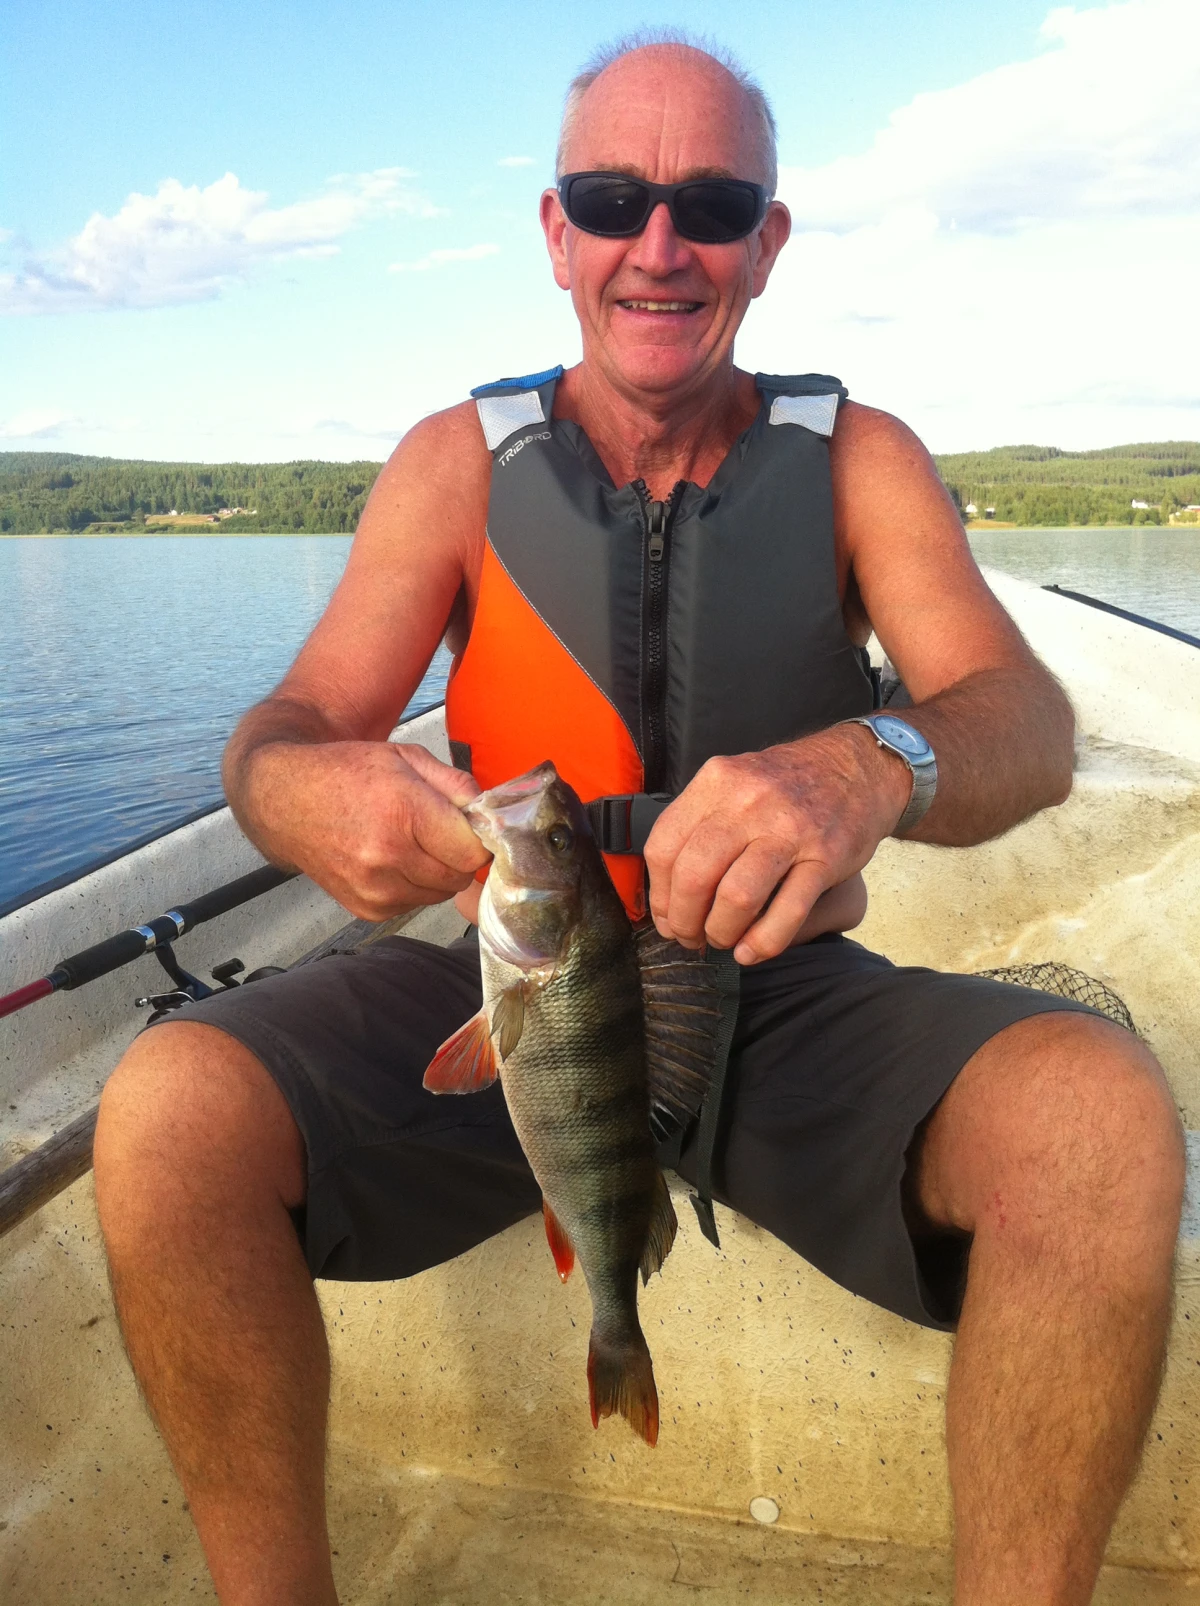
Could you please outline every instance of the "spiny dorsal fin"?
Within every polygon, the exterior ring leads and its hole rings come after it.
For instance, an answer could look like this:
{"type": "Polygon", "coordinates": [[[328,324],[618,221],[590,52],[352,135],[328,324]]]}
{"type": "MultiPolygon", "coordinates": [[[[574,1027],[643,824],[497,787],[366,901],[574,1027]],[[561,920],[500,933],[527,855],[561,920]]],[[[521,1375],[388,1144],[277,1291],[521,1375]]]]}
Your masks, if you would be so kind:
{"type": "Polygon", "coordinates": [[[651,1102],[682,1122],[697,1116],[709,1089],[722,1025],[736,1004],[737,970],[726,955],[718,960],[708,953],[696,953],[660,936],[652,924],[634,930],[645,1009],[647,1071],[651,1102]]]}

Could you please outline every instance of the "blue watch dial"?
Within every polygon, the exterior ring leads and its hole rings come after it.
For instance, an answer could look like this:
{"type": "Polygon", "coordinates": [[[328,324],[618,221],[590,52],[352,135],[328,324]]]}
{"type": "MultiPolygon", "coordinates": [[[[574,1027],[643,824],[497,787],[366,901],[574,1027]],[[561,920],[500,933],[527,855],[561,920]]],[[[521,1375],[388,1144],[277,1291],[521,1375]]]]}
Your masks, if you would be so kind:
{"type": "Polygon", "coordinates": [[[921,734],[906,722],[892,715],[880,714],[871,719],[872,726],[879,736],[899,750],[906,757],[919,761],[929,756],[932,751],[929,743],[921,734]]]}

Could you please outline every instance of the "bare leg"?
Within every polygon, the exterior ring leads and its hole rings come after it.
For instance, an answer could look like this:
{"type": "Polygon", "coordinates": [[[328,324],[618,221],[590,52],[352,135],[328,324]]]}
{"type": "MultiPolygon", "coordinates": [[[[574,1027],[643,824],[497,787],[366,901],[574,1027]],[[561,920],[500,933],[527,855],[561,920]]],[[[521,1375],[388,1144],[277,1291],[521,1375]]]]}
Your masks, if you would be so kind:
{"type": "Polygon", "coordinates": [[[164,1024],[138,1039],[106,1087],[95,1141],[96,1194],[129,1358],[169,1449],[192,1511],[219,1596],[226,1606],[325,1606],[336,1601],[325,1522],[324,1461],[329,1365],[319,1308],[288,1211],[305,1197],[305,1159],[302,1141],[279,1090],[256,1059],[226,1034],[196,1023],[164,1024]]]}
{"type": "Polygon", "coordinates": [[[1159,1386],[1170,1307],[1173,1258],[1183,1190],[1183,1149],[1175,1107],[1155,1060],[1136,1040],[1113,1025],[1058,1013],[1022,1022],[995,1037],[971,1059],[931,1121],[917,1163],[918,1196],[930,1219],[974,1233],[967,1289],[951,1373],[946,1426],[956,1519],[956,1606],[1080,1606],[1091,1599],[1108,1534],[1137,1463],[1159,1386]]]}

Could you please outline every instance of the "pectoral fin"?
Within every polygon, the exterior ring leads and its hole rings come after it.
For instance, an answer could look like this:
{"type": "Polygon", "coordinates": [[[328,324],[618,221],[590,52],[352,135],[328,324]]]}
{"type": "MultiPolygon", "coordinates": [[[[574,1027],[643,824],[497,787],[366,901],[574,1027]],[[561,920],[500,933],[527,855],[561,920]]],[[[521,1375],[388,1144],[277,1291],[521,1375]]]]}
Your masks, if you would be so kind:
{"type": "Polygon", "coordinates": [[[501,1060],[507,1059],[517,1046],[523,1033],[527,985],[519,982],[505,990],[500,996],[494,1008],[492,1018],[492,1032],[498,1035],[498,1047],[501,1060]]]}
{"type": "Polygon", "coordinates": [[[464,1094],[484,1089],[496,1080],[497,1065],[491,1027],[484,1007],[447,1039],[438,1049],[424,1075],[423,1086],[435,1094],[464,1094]]]}

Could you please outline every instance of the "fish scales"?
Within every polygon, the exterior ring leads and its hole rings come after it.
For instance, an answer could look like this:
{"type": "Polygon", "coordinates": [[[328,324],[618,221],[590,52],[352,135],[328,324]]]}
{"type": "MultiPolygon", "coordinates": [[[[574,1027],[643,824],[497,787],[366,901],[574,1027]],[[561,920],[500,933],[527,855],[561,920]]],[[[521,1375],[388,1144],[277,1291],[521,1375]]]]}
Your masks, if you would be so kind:
{"type": "Polygon", "coordinates": [[[695,1114],[707,1085],[721,1013],[719,994],[701,962],[659,937],[633,932],[576,795],[546,764],[468,803],[463,812],[494,858],[479,901],[479,933],[484,1001],[480,1012],[442,1045],[426,1073],[425,1086],[441,1093],[469,1093],[499,1077],[515,1130],[544,1198],[547,1236],[561,1277],[579,1260],[594,1308],[587,1371],[593,1422],[617,1411],[652,1445],[658,1436],[658,1402],[652,1364],[637,1312],[638,1279],[659,1270],[677,1231],[670,1194],[655,1158],[651,1122],[651,1090],[676,1117],[695,1114]]]}

